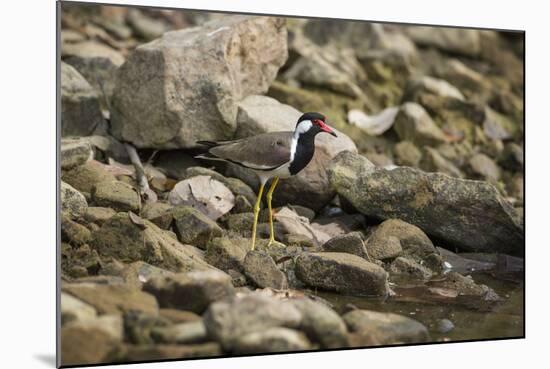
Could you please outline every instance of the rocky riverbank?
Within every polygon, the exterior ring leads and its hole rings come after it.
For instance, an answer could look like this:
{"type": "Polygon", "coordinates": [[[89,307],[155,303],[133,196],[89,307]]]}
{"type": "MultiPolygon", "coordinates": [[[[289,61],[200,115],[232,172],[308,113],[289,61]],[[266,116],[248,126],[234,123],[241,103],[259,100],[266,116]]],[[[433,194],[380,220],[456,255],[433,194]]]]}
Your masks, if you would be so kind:
{"type": "MultiPolygon", "coordinates": [[[[63,4],[61,40],[61,321],[62,360],[65,365],[343,348],[434,341],[427,326],[413,317],[353,305],[337,306],[319,296],[318,291],[383,301],[413,302],[492,312],[509,298],[477,280],[472,271],[483,271],[521,283],[524,251],[523,212],[523,43],[519,35],[474,30],[387,25],[327,20],[307,20],[63,4]],[[201,151],[196,140],[217,140],[292,129],[302,111],[322,111],[338,131],[338,139],[318,136],[313,161],[297,176],[280,182],[274,195],[276,244],[267,247],[268,213],[261,212],[257,250],[249,251],[258,178],[239,167],[199,161],[193,157],[201,151]]],[[[451,315],[440,322],[442,332],[454,329],[451,315]]]]}

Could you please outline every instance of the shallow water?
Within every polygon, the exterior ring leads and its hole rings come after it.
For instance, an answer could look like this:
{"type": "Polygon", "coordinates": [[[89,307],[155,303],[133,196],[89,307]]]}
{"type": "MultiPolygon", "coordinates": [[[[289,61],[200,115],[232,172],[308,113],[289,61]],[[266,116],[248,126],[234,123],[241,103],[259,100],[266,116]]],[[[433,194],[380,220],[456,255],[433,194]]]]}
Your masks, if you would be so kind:
{"type": "Polygon", "coordinates": [[[378,298],[347,296],[331,293],[318,291],[314,293],[333,304],[335,309],[340,312],[344,311],[347,304],[352,304],[358,308],[384,312],[390,312],[408,316],[421,322],[428,327],[433,342],[513,337],[523,337],[524,324],[523,319],[523,282],[514,282],[501,280],[494,278],[489,275],[477,273],[472,276],[477,283],[485,284],[494,289],[504,301],[496,307],[493,311],[487,312],[478,311],[461,306],[441,303],[436,304],[398,301],[390,298],[384,301],[378,298]],[[449,319],[454,325],[454,329],[447,333],[439,333],[437,322],[442,319],[449,319]]]}

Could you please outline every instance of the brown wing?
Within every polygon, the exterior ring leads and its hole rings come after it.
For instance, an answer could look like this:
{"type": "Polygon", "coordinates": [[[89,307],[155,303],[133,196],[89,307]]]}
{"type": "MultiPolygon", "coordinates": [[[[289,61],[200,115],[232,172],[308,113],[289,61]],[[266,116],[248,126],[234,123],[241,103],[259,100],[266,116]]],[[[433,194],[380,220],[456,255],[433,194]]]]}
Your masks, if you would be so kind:
{"type": "Polygon", "coordinates": [[[234,141],[219,143],[219,146],[213,147],[209,150],[209,153],[221,159],[229,161],[252,169],[263,170],[269,170],[274,169],[290,161],[291,149],[291,144],[293,132],[271,132],[250,137],[234,141]]]}

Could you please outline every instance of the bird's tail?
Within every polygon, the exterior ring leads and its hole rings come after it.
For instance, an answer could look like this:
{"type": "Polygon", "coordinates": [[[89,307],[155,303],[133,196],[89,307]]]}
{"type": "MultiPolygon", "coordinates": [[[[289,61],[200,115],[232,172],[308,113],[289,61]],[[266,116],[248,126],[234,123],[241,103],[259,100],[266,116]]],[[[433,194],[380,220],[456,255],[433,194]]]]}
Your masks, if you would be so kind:
{"type": "Polygon", "coordinates": [[[202,140],[204,141],[196,141],[197,145],[198,144],[204,145],[210,147],[214,147],[219,145],[219,143],[212,141],[202,140]]]}
{"type": "Polygon", "coordinates": [[[200,154],[193,157],[197,159],[212,160],[225,161],[224,159],[217,157],[209,153],[202,153],[204,154],[200,154]]]}

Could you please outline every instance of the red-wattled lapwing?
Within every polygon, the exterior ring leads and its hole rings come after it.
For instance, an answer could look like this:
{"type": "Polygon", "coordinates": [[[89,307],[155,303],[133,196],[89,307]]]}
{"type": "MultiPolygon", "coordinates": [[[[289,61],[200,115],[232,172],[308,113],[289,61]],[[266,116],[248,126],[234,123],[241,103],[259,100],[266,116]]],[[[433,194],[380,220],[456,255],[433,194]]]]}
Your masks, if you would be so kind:
{"type": "Polygon", "coordinates": [[[260,180],[260,187],[254,209],[254,219],[252,233],[252,250],[255,246],[256,230],[261,199],[265,184],[269,179],[274,178],[266,195],[268,203],[270,228],[270,236],[269,245],[274,242],[273,217],[271,204],[272,194],[280,178],[287,178],[300,172],[311,160],[314,154],[315,148],[314,140],[316,135],[321,132],[326,132],[336,137],[335,131],[325,123],[325,117],[318,113],[311,112],[303,114],[299,119],[294,131],[272,132],[236,140],[215,142],[209,141],[196,142],[210,147],[206,154],[198,155],[197,158],[230,162],[252,170],[257,174],[260,180]]]}

